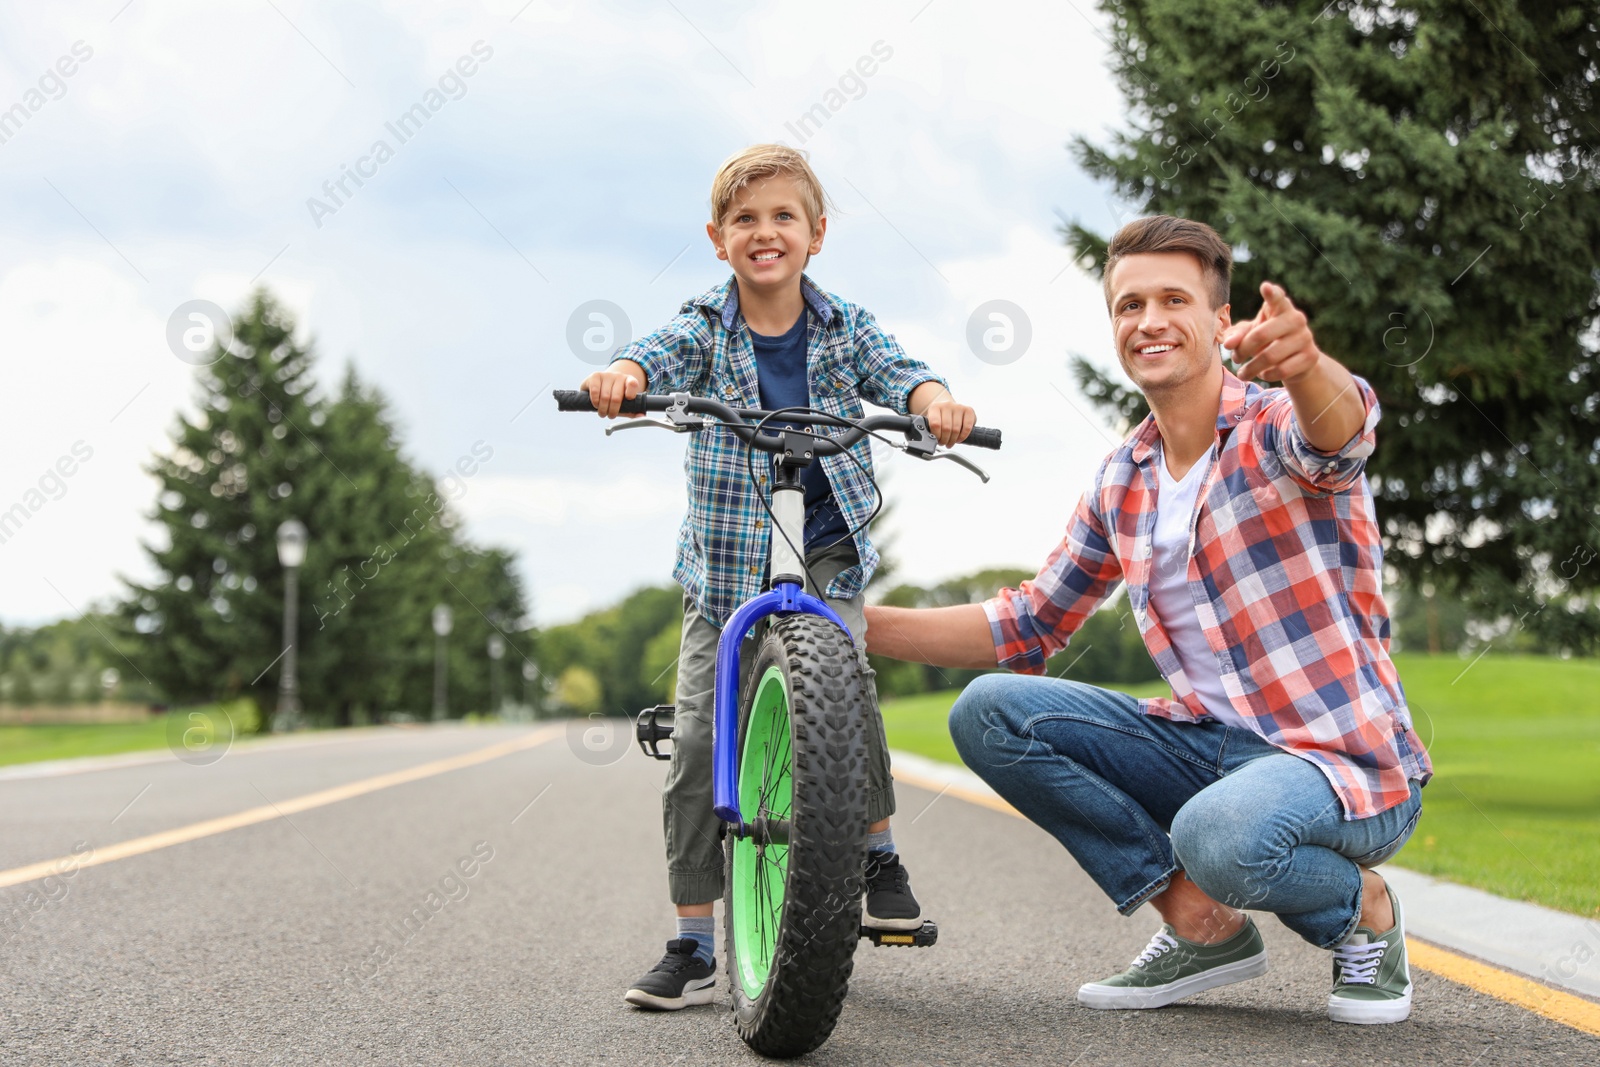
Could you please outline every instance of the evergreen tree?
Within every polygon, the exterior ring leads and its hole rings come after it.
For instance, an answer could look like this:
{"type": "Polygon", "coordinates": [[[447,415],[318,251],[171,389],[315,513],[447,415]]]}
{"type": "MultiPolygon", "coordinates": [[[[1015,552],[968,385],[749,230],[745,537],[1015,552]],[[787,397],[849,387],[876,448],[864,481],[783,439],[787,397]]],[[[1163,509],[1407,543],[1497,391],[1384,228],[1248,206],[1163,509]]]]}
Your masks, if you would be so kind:
{"type": "MultiPolygon", "coordinates": [[[[448,644],[451,712],[489,711],[488,635],[496,629],[514,635],[526,608],[508,553],[475,548],[459,536],[460,522],[434,480],[405,460],[384,399],[349,371],[336,399],[319,398],[313,388],[311,353],[293,340],[294,322],[265,292],[257,292],[239,319],[232,348],[199,374],[199,417],[178,419],[172,450],[149,468],[163,483],[156,516],[168,532],[169,545],[147,547],[164,577],[148,586],[134,586],[128,612],[149,639],[140,664],[173,699],[184,702],[249,695],[265,710],[274,707],[281,668],[284,572],[277,559],[276,530],[292,516],[308,527],[310,544],[299,576],[298,677],[302,704],[311,720],[344,725],[400,712],[425,717],[431,710],[435,646],[430,617],[436,602],[452,606],[457,624],[448,644]]],[[[507,649],[512,671],[521,670],[513,636],[507,649]]]]}
{"type": "MultiPolygon", "coordinates": [[[[1593,649],[1600,627],[1593,593],[1600,585],[1600,385],[1596,370],[1597,250],[1600,245],[1600,128],[1594,116],[1600,95],[1600,12],[1592,3],[1424,0],[1407,3],[1306,0],[1268,5],[1249,0],[1105,0],[1114,33],[1113,69],[1131,105],[1131,127],[1103,149],[1079,138],[1074,152],[1083,166],[1145,212],[1186,216],[1214,225],[1238,253],[1231,303],[1235,322],[1256,314],[1262,279],[1280,281],[1312,320],[1320,346],[1373,384],[1385,410],[1386,437],[1369,468],[1390,560],[1415,589],[1424,581],[1471,597],[1494,614],[1514,613],[1562,646],[1593,649]]],[[[1074,369],[1088,396],[1125,421],[1144,416],[1143,399],[1079,359],[1074,369]]],[[[1107,239],[1074,222],[1065,235],[1086,264],[1103,265],[1107,239]]]]}
{"type": "Polygon", "coordinates": [[[326,519],[311,531],[318,551],[317,582],[306,585],[302,669],[307,677],[323,679],[318,688],[322,704],[341,725],[389,709],[430,706],[433,639],[430,618],[442,585],[438,578],[450,546],[446,509],[430,479],[404,461],[383,399],[348,370],[337,401],[329,405],[322,436],[328,478],[318,478],[305,494],[304,508],[326,519]],[[420,660],[425,662],[429,680],[419,689],[414,683],[420,660]]]}
{"type": "Polygon", "coordinates": [[[237,317],[233,347],[197,373],[199,416],[178,416],[171,449],[147,469],[161,481],[155,516],[167,532],[167,545],[145,545],[163,578],[149,586],[131,585],[136,627],[150,637],[139,658],[144,670],[175,702],[184,703],[251,694],[263,708],[271,708],[278,675],[269,669],[282,651],[283,570],[277,559],[276,532],[281,523],[296,516],[312,527],[312,544],[302,578],[316,571],[322,551],[316,520],[303,509],[311,482],[331,475],[313,437],[325,419],[323,407],[311,398],[311,355],[293,340],[293,322],[265,292],[256,292],[245,315],[237,317]]]}

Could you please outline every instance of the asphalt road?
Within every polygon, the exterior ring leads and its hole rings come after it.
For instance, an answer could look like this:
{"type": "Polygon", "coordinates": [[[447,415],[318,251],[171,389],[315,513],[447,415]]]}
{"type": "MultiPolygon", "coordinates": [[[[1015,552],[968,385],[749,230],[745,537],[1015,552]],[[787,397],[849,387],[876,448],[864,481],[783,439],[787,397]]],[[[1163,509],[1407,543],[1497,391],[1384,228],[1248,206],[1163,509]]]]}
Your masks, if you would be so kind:
{"type": "MultiPolygon", "coordinates": [[[[593,751],[575,731],[523,752],[98,866],[55,880],[0,888],[0,1064],[626,1064],[755,1062],[727,1020],[725,992],[715,1007],[648,1015],[621,1004],[624,988],[658,958],[672,925],[665,894],[658,793],[665,766],[623,749],[593,751]],[[445,902],[435,914],[425,906],[431,891],[445,902]],[[430,917],[404,925],[417,904],[430,917]]],[[[1268,976],[1159,1011],[1116,1013],[1079,1008],[1072,997],[1077,984],[1123,968],[1158,922],[1149,910],[1122,920],[1058,845],[1022,819],[903,786],[895,834],[927,912],[941,922],[941,943],[927,950],[862,948],[839,1029],[807,1062],[838,1064],[1192,1064],[1461,1065],[1600,1063],[1600,1041],[1428,974],[1417,974],[1416,1008],[1408,1024],[1365,1028],[1334,1025],[1323,1013],[1330,962],[1269,919],[1261,923],[1274,962],[1268,976]]],[[[207,767],[171,759],[41,779],[0,779],[0,871],[222,816],[524,736],[532,728],[392,729],[237,749],[207,767]]]]}

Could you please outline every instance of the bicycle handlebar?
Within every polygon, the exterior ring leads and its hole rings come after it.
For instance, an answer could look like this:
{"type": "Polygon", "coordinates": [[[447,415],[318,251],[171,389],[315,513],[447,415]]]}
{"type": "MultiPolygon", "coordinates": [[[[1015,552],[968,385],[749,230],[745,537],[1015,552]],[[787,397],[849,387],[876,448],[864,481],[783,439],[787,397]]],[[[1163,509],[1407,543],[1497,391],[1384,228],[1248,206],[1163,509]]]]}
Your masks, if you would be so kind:
{"type": "MultiPolygon", "coordinates": [[[[769,430],[759,435],[746,420],[759,420],[772,413],[763,410],[733,408],[713,399],[679,394],[669,395],[641,394],[622,403],[619,413],[640,415],[650,412],[666,412],[682,401],[686,412],[716,417],[750,446],[765,451],[778,451],[780,438],[769,430]]],[[[869,416],[852,424],[840,418],[818,412],[812,413],[787,411],[779,417],[783,423],[844,427],[846,432],[837,437],[812,440],[818,455],[831,455],[853,446],[871,430],[883,429],[902,432],[920,433],[914,417],[888,414],[869,416]]],[[[591,412],[595,411],[589,392],[582,390],[553,390],[559,412],[591,412]]],[[[997,450],[1001,447],[1002,435],[999,429],[975,427],[961,444],[997,450]]]]}

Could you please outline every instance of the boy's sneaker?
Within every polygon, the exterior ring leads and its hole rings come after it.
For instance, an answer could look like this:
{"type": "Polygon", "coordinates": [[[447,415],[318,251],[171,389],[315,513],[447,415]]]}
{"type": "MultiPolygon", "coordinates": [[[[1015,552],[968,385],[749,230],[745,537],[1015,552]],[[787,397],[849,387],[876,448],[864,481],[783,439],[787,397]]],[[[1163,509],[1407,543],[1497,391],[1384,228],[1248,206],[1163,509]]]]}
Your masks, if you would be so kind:
{"type": "Polygon", "coordinates": [[[1247,916],[1241,930],[1223,942],[1207,945],[1177,937],[1166,923],[1125,972],[1080,987],[1076,999],[1086,1006],[1099,1009],[1145,1009],[1162,1007],[1188,995],[1264,975],[1268,966],[1266,949],[1253,921],[1247,916]]]}
{"type": "Polygon", "coordinates": [[[659,1010],[677,1010],[694,1005],[710,1004],[713,998],[715,968],[694,955],[698,942],[690,937],[668,941],[666,954],[659,963],[640,979],[625,993],[624,1002],[643,1008],[659,1010]]]}
{"type": "Polygon", "coordinates": [[[1379,935],[1361,926],[1334,950],[1334,985],[1328,1001],[1329,1014],[1332,1021],[1361,1024],[1383,1024],[1400,1022],[1409,1017],[1412,996],[1401,906],[1395,894],[1387,888],[1396,924],[1387,934],[1379,935]]]}
{"type": "Polygon", "coordinates": [[[866,900],[862,924],[872,929],[904,931],[921,929],[923,923],[922,911],[909,886],[909,876],[895,852],[869,851],[865,868],[866,900]]]}

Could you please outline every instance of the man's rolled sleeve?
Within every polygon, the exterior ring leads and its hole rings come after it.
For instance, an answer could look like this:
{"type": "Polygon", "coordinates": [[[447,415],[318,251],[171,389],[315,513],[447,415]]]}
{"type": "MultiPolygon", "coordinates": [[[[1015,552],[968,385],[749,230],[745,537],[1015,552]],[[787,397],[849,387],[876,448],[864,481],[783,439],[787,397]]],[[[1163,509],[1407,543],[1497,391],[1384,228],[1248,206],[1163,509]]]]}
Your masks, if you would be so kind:
{"type": "Polygon", "coordinates": [[[1065,535],[1034,580],[1022,582],[1018,589],[1004,589],[983,604],[989,622],[998,665],[1022,674],[1042,674],[1048,659],[1067,645],[1071,637],[1093,611],[1111,595],[1123,574],[1093,504],[1093,490],[1081,500],[1065,535]]]}
{"type": "Polygon", "coordinates": [[[709,351],[711,337],[701,310],[691,306],[686,308],[669,323],[619,350],[612,359],[632,361],[640,366],[647,378],[646,391],[656,393],[692,390],[694,384],[703,378],[706,368],[705,354],[709,351]]]}
{"type": "Polygon", "coordinates": [[[1261,444],[1273,452],[1293,479],[1311,493],[1329,494],[1348,491],[1358,483],[1364,472],[1367,458],[1374,453],[1376,441],[1376,429],[1381,413],[1375,392],[1363,378],[1351,376],[1363,402],[1365,414],[1361,430],[1338,450],[1330,452],[1316,448],[1306,438],[1286,390],[1274,390],[1279,394],[1267,402],[1257,420],[1263,431],[1261,444]]]}
{"type": "Polygon", "coordinates": [[[892,335],[883,331],[870,313],[863,310],[856,324],[853,337],[859,365],[864,373],[858,386],[862,396],[875,405],[907,415],[911,391],[925,382],[934,381],[948,388],[947,383],[926,364],[908,356],[892,335]]]}

